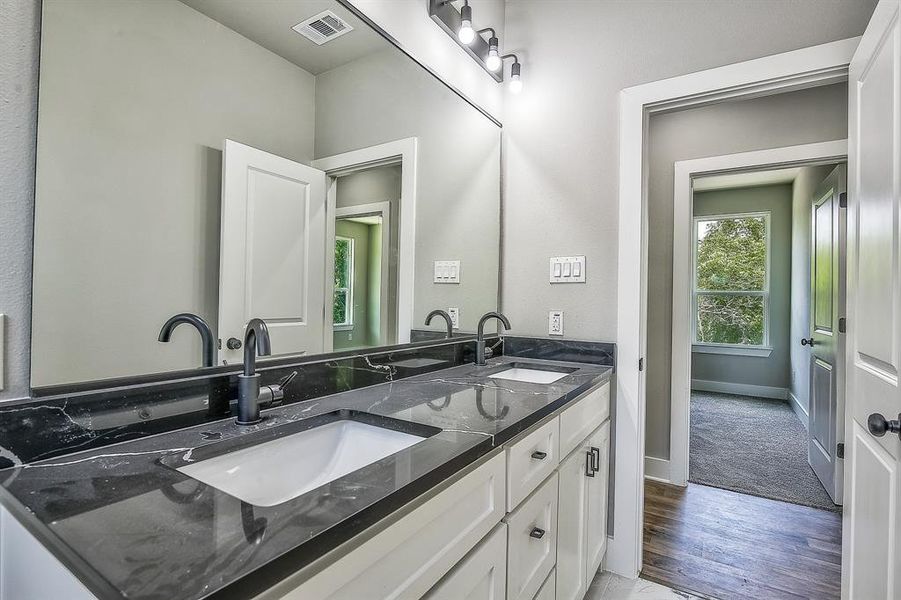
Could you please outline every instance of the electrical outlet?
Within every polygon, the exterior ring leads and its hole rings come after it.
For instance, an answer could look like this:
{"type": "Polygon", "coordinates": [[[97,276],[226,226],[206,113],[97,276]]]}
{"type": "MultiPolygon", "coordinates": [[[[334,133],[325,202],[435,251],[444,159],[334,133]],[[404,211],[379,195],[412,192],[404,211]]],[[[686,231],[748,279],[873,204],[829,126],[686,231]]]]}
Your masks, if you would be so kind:
{"type": "Polygon", "coordinates": [[[447,311],[451,319],[452,327],[454,329],[459,329],[459,307],[448,307],[447,311]]]}
{"type": "Polygon", "coordinates": [[[549,335],[557,335],[562,336],[564,332],[564,315],[563,311],[553,310],[548,313],[548,331],[549,335]]]}

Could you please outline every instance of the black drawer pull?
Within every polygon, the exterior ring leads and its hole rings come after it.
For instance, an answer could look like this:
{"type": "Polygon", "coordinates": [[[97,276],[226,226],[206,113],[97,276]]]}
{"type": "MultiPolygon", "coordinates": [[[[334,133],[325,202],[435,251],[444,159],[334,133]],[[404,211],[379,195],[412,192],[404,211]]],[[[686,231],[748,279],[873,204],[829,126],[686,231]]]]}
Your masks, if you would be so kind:
{"type": "Polygon", "coordinates": [[[547,453],[545,452],[540,451],[536,451],[531,454],[531,458],[534,459],[539,460],[543,460],[547,457],[547,453]]]}
{"type": "Polygon", "coordinates": [[[593,453],[591,451],[587,451],[586,456],[585,475],[589,477],[595,477],[595,474],[592,468],[594,463],[593,457],[593,453]]]}
{"type": "Polygon", "coordinates": [[[595,447],[591,447],[592,459],[592,469],[595,473],[599,471],[600,453],[599,448],[595,447]]]}
{"type": "Polygon", "coordinates": [[[531,538],[540,539],[545,535],[546,531],[542,529],[536,527],[531,530],[530,535],[531,538]]]}

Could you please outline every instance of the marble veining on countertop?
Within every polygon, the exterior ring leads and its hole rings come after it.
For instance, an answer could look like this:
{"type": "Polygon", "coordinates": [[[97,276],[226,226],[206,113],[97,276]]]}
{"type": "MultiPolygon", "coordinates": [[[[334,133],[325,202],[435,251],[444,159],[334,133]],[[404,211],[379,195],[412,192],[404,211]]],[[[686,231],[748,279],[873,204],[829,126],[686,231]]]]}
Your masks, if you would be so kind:
{"type": "Polygon", "coordinates": [[[121,443],[0,470],[0,501],[100,598],[182,599],[247,597],[259,593],[436,485],[610,376],[611,367],[503,356],[484,366],[464,365],[267,410],[262,424],[239,428],[231,418],[121,443]],[[259,435],[337,410],[352,410],[442,429],[436,435],[294,499],[271,507],[255,507],[164,465],[161,459],[170,456],[189,463],[199,448],[247,436],[259,435]],[[573,370],[556,382],[546,385],[487,378],[513,363],[528,363],[573,370]]]}

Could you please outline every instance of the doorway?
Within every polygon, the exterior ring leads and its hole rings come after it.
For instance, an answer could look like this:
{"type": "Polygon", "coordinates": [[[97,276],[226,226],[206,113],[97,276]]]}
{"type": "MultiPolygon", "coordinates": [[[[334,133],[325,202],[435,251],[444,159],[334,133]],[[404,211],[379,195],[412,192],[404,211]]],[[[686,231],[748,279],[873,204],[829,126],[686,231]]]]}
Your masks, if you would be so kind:
{"type": "MultiPolygon", "coordinates": [[[[396,283],[396,260],[392,260],[392,241],[396,236],[391,227],[391,201],[337,207],[335,217],[334,274],[334,290],[332,310],[334,350],[340,350],[387,345],[391,342],[391,316],[396,310],[396,293],[391,293],[396,283]]],[[[339,183],[338,199],[343,200],[339,183]]]]}
{"type": "Polygon", "coordinates": [[[838,332],[838,320],[843,313],[843,213],[844,141],[840,141],[677,162],[674,189],[671,470],[645,482],[643,576],[680,589],[721,597],[789,597],[793,591],[817,588],[817,598],[839,598],[841,582],[841,515],[832,472],[815,471],[819,453],[832,449],[828,467],[841,469],[837,443],[842,440],[843,424],[839,377],[842,370],[841,353],[829,355],[829,384],[816,380],[827,371],[810,346],[811,331],[838,332]],[[808,547],[777,582],[772,577],[779,561],[799,551],[793,544],[801,538],[808,547]],[[817,411],[808,408],[815,401],[809,390],[818,384],[824,395],[817,411]],[[711,554],[711,546],[720,536],[729,540],[711,554]],[[820,302],[821,320],[811,318],[820,302]]]}

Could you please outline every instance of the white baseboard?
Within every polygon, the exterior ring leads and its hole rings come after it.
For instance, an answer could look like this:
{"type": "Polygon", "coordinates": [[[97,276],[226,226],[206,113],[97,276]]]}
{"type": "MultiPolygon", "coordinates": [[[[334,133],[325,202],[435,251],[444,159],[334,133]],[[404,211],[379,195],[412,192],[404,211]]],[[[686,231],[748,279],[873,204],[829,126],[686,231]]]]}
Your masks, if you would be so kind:
{"type": "Polygon", "coordinates": [[[792,408],[805,428],[809,430],[809,414],[808,412],[799,401],[795,395],[789,391],[789,401],[792,408]]]}
{"type": "Polygon", "coordinates": [[[665,483],[671,483],[670,468],[670,461],[668,460],[654,457],[646,456],[644,460],[645,466],[645,478],[665,483]]]}
{"type": "Polygon", "coordinates": [[[691,389],[701,391],[725,393],[748,396],[770,398],[787,400],[789,396],[789,390],[786,388],[735,383],[692,379],[691,384],[691,389]]]}

